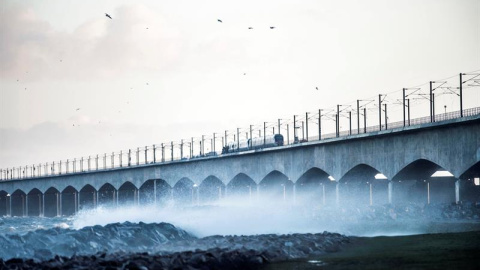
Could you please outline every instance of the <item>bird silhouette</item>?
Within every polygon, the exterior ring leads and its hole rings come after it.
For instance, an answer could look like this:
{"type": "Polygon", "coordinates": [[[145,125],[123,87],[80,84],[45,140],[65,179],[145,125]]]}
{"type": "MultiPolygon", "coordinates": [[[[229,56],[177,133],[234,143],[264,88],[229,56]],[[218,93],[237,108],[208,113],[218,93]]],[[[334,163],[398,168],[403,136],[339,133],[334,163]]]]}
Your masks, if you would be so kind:
{"type": "Polygon", "coordinates": [[[76,111],[79,111],[80,109],[81,108],[77,108],[76,111]]]}
{"type": "Polygon", "coordinates": [[[113,19],[112,18],[109,14],[105,13],[105,16],[109,18],[109,19],[113,19]]]}
{"type": "Polygon", "coordinates": [[[274,26],[270,26],[270,29],[275,29],[275,27],[274,26]]]}
{"type": "Polygon", "coordinates": [[[217,19],[218,22],[223,23],[223,21],[219,19],[217,19]]]}
{"type": "Polygon", "coordinates": [[[318,87],[316,87],[316,90],[318,90],[318,87]]]}
{"type": "Polygon", "coordinates": [[[253,27],[248,27],[248,29],[253,29],[253,27]]]}

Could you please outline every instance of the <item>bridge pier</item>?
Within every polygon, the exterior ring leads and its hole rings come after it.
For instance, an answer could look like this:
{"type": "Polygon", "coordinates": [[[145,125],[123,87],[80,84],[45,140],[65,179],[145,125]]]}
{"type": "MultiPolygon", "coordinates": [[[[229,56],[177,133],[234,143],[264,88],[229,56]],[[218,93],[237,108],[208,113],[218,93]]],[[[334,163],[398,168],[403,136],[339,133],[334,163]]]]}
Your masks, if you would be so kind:
{"type": "Polygon", "coordinates": [[[461,199],[460,194],[461,184],[461,180],[459,179],[455,179],[455,202],[458,204],[459,203],[461,199]]]}
{"type": "Polygon", "coordinates": [[[25,208],[24,215],[24,216],[28,216],[28,194],[26,194],[25,197],[25,205],[24,210],[25,208]]]}
{"type": "Polygon", "coordinates": [[[388,183],[388,203],[391,204],[392,204],[393,198],[393,181],[390,180],[388,183]]]}
{"type": "Polygon", "coordinates": [[[293,205],[296,205],[296,186],[297,185],[293,184],[293,205]]]}
{"type": "Polygon", "coordinates": [[[336,200],[336,205],[339,206],[340,202],[340,183],[338,182],[336,182],[335,192],[336,200]]]}

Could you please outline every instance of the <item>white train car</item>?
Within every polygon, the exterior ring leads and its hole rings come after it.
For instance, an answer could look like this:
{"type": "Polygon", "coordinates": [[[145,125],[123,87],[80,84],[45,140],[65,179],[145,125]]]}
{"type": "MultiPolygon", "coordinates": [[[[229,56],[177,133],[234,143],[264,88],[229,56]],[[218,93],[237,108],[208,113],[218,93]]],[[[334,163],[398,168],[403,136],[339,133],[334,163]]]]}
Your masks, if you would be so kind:
{"type": "Polygon", "coordinates": [[[274,135],[270,135],[265,138],[262,137],[245,140],[238,142],[236,141],[228,143],[222,150],[222,154],[237,152],[251,150],[278,146],[282,146],[284,143],[284,139],[282,134],[276,134],[274,135]]]}

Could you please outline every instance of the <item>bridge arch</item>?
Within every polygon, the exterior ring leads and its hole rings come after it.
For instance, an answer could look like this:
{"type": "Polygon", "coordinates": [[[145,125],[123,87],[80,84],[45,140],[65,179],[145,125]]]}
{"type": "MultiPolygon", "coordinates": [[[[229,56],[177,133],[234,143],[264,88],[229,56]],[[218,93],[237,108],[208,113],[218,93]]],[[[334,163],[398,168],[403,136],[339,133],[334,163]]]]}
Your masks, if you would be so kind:
{"type": "Polygon", "coordinates": [[[198,188],[200,202],[204,204],[206,203],[210,203],[218,201],[225,195],[225,184],[218,178],[216,176],[210,175],[202,181],[198,188]]]}
{"type": "Polygon", "coordinates": [[[118,204],[121,205],[133,205],[137,203],[138,197],[138,190],[136,186],[131,182],[127,181],[121,185],[118,190],[118,204]]]}
{"type": "Polygon", "coordinates": [[[153,204],[166,205],[167,201],[171,199],[172,191],[172,187],[165,180],[161,179],[150,179],[145,182],[142,185],[139,189],[139,203],[142,205],[149,204],[153,204]]]}
{"type": "Polygon", "coordinates": [[[42,198],[43,194],[42,193],[39,189],[35,188],[34,187],[27,195],[27,204],[26,204],[28,211],[27,215],[30,216],[40,216],[42,213],[42,198]]]}
{"type": "Polygon", "coordinates": [[[293,182],[284,174],[277,170],[274,170],[269,173],[260,181],[259,186],[259,190],[260,196],[272,201],[291,201],[293,198],[293,182]]]}
{"type": "Polygon", "coordinates": [[[26,213],[26,193],[20,189],[16,189],[11,195],[11,216],[24,216],[26,213]]]}
{"type": "Polygon", "coordinates": [[[417,159],[406,165],[392,178],[393,190],[393,197],[392,202],[406,202],[404,201],[419,203],[448,203],[455,202],[455,184],[456,178],[453,176],[447,176],[439,177],[433,176],[436,171],[449,171],[435,162],[425,159],[417,159]]]}
{"type": "Polygon", "coordinates": [[[197,194],[198,190],[198,186],[190,179],[185,177],[179,180],[173,187],[173,194],[174,202],[177,204],[182,204],[184,205],[193,204],[199,200],[197,200],[198,196],[197,194]]]}
{"type": "Polygon", "coordinates": [[[45,205],[44,209],[44,213],[43,213],[45,217],[54,217],[60,215],[59,211],[60,207],[60,191],[58,190],[54,187],[49,187],[44,193],[44,201],[45,205]]]}
{"type": "Polygon", "coordinates": [[[79,203],[78,208],[81,209],[88,209],[96,207],[98,198],[97,197],[97,191],[92,185],[88,184],[84,186],[83,186],[78,193],[79,198],[78,203],[79,203]]]}
{"type": "Polygon", "coordinates": [[[74,215],[78,210],[78,191],[72,186],[67,186],[61,193],[61,205],[60,209],[61,215],[74,215]]]}
{"type": "Polygon", "coordinates": [[[117,191],[113,185],[109,183],[105,183],[99,188],[98,193],[98,204],[108,206],[113,206],[117,204],[117,191]]]}
{"type": "Polygon", "coordinates": [[[463,171],[460,177],[460,184],[459,188],[460,196],[460,200],[465,201],[472,201],[470,202],[480,201],[480,160],[467,169],[463,171]]]}
{"type": "Polygon", "coordinates": [[[228,197],[252,198],[256,193],[257,189],[257,185],[253,179],[251,177],[244,173],[239,173],[232,178],[228,183],[226,187],[228,191],[228,197]]]}
{"type": "Polygon", "coordinates": [[[340,204],[361,205],[385,204],[388,203],[388,179],[377,179],[375,175],[382,174],[377,169],[367,164],[362,163],[356,165],[353,167],[339,179],[339,183],[338,190],[340,199],[339,200],[340,204]]]}
{"type": "Polygon", "coordinates": [[[0,217],[3,216],[7,216],[9,213],[9,203],[10,195],[7,191],[3,190],[0,190],[0,217]]]}
{"type": "Polygon", "coordinates": [[[335,204],[335,192],[336,182],[331,180],[330,174],[323,170],[317,167],[312,167],[305,172],[299,177],[295,183],[296,193],[296,201],[301,204],[311,204],[318,205],[335,204]]]}

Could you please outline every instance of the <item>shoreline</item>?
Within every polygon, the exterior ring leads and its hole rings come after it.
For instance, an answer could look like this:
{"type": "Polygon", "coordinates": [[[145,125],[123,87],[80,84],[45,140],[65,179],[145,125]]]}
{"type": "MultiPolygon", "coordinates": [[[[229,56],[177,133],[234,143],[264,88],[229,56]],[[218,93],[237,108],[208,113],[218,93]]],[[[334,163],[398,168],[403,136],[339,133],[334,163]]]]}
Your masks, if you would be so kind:
{"type": "Polygon", "coordinates": [[[280,269],[296,269],[300,270],[319,269],[438,269],[480,269],[480,260],[478,256],[480,252],[480,230],[475,231],[439,233],[399,236],[355,237],[350,237],[350,243],[337,252],[314,256],[305,259],[288,261],[268,264],[262,269],[267,270],[280,269]]]}

